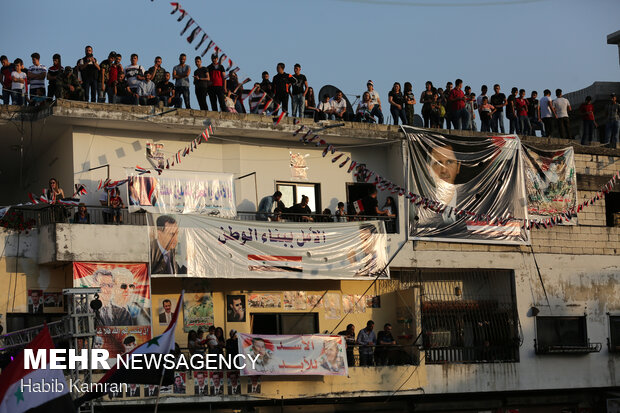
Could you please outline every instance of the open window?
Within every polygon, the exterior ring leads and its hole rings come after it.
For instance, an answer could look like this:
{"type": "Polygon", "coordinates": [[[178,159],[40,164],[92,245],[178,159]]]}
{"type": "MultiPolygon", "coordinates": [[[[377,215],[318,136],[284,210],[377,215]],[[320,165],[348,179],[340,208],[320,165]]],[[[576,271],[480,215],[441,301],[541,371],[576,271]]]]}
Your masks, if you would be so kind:
{"type": "Polygon", "coordinates": [[[273,335],[296,334],[315,334],[319,333],[318,317],[318,313],[251,313],[252,330],[252,334],[269,334],[273,335]]]}
{"type": "Polygon", "coordinates": [[[276,189],[282,193],[282,201],[286,207],[291,207],[295,204],[300,203],[303,195],[309,196],[309,203],[308,205],[313,213],[320,214],[322,211],[321,207],[320,184],[309,183],[283,182],[276,182],[276,189]]]}
{"type": "Polygon", "coordinates": [[[600,351],[601,347],[601,343],[589,343],[587,335],[587,321],[585,316],[536,316],[536,332],[535,349],[537,354],[576,353],[587,353],[600,351]]]}
{"type": "Polygon", "coordinates": [[[608,343],[609,351],[615,353],[620,353],[620,316],[613,316],[609,315],[609,323],[610,327],[608,343]]]}

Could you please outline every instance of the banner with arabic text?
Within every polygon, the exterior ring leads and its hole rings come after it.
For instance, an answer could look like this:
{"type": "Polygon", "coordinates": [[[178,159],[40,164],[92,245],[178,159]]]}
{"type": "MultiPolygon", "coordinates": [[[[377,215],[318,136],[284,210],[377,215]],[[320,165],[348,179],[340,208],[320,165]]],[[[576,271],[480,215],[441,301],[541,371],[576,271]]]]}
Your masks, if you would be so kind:
{"type": "Polygon", "coordinates": [[[241,370],[241,375],[329,375],[348,376],[346,353],[346,344],[343,336],[323,335],[258,335],[238,333],[238,344],[239,354],[244,354],[252,359],[257,358],[253,369],[248,357],[245,358],[248,362],[245,368],[241,370]]]}
{"type": "Polygon", "coordinates": [[[406,126],[402,126],[408,140],[410,163],[411,191],[419,196],[410,203],[409,216],[410,236],[414,239],[453,242],[508,244],[525,244],[529,242],[528,232],[522,225],[527,215],[524,176],[520,155],[521,143],[517,135],[485,137],[462,137],[429,132],[406,126]]]}
{"type": "Polygon", "coordinates": [[[127,195],[129,212],[144,210],[155,213],[180,213],[205,214],[231,218],[236,216],[236,208],[234,194],[233,175],[228,173],[195,172],[187,171],[166,170],[165,174],[158,176],[152,173],[141,173],[131,169],[127,169],[128,180],[127,187],[127,195]]]}
{"type": "Polygon", "coordinates": [[[387,268],[387,241],[383,221],[369,221],[345,223],[320,223],[240,221],[188,214],[172,215],[148,214],[150,244],[150,267],[152,277],[165,276],[219,278],[284,278],[307,279],[366,279],[374,277],[381,273],[383,278],[390,278],[387,268]]]}
{"type": "MultiPolygon", "coordinates": [[[[550,151],[542,150],[524,145],[523,162],[525,170],[528,207],[528,212],[530,219],[541,220],[562,214],[570,214],[570,210],[577,207],[577,190],[576,173],[573,147],[569,147],[550,151]]],[[[572,225],[577,225],[577,214],[571,214],[571,220],[563,220],[561,224],[572,225]]]]}
{"type": "Polygon", "coordinates": [[[109,351],[110,357],[114,358],[118,355],[125,353],[151,339],[151,300],[150,283],[146,264],[102,263],[93,263],[73,262],[73,287],[101,287],[99,298],[103,305],[95,315],[96,336],[93,341],[93,348],[103,348],[109,351]]]}

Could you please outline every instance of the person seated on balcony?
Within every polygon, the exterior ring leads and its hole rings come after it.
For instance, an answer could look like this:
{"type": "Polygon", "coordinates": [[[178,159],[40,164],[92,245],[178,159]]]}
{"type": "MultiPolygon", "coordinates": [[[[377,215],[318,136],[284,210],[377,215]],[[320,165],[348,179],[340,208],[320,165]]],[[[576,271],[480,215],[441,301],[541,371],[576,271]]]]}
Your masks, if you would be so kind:
{"type": "Polygon", "coordinates": [[[65,197],[64,191],[59,187],[59,181],[55,178],[50,178],[49,183],[47,194],[47,198],[49,199],[50,203],[55,204],[65,197]]]}
{"type": "Polygon", "coordinates": [[[357,338],[357,343],[361,346],[359,347],[360,361],[360,366],[370,366],[374,365],[373,357],[374,355],[374,348],[376,345],[377,340],[376,336],[374,332],[374,322],[371,320],[369,320],[365,328],[360,331],[357,338]]]}
{"type": "Polygon", "coordinates": [[[355,328],[354,324],[348,324],[347,329],[339,332],[338,335],[345,337],[346,344],[346,348],[347,362],[348,366],[351,367],[355,366],[354,349],[356,343],[355,328]]]}
{"type": "Polygon", "coordinates": [[[301,202],[292,206],[288,211],[289,212],[296,215],[292,216],[295,221],[310,222],[314,222],[314,219],[310,216],[312,212],[308,205],[309,201],[309,197],[305,195],[302,195],[301,202]]]}
{"type": "Polygon", "coordinates": [[[329,94],[324,94],[323,99],[318,105],[314,120],[316,121],[325,120],[335,120],[335,109],[331,100],[329,94]]]}
{"type": "Polygon", "coordinates": [[[336,222],[347,222],[347,218],[346,216],[347,214],[345,210],[345,206],[343,202],[339,202],[338,201],[336,213],[335,211],[336,222]]]}
{"type": "Polygon", "coordinates": [[[74,214],[73,221],[73,223],[80,224],[91,224],[90,215],[87,211],[87,207],[84,203],[80,203],[78,207],[78,211],[74,214]]]}
{"type": "Polygon", "coordinates": [[[387,212],[386,216],[390,218],[386,223],[386,233],[395,233],[396,231],[397,204],[392,196],[388,196],[383,207],[383,211],[387,212]]]}
{"type": "Polygon", "coordinates": [[[331,210],[329,208],[325,208],[322,213],[322,215],[321,220],[324,222],[334,222],[331,210]]]}
{"type": "Polygon", "coordinates": [[[376,360],[378,365],[385,365],[389,364],[390,360],[391,351],[390,346],[396,345],[396,342],[392,335],[392,327],[390,323],[386,323],[384,326],[384,330],[378,333],[377,340],[377,347],[375,353],[376,360]]]}
{"type": "Polygon", "coordinates": [[[263,197],[260,202],[258,208],[257,220],[267,221],[271,218],[273,218],[273,214],[276,208],[280,207],[281,203],[284,210],[284,205],[281,201],[282,193],[279,191],[275,191],[273,195],[263,197]]]}
{"type": "Polygon", "coordinates": [[[209,354],[218,354],[218,345],[219,343],[218,339],[215,334],[215,328],[214,326],[210,326],[208,330],[208,333],[206,339],[206,343],[208,350],[209,354]]]}
{"type": "Polygon", "coordinates": [[[122,214],[123,202],[120,196],[120,192],[118,188],[114,188],[111,195],[110,202],[113,220],[113,224],[117,225],[122,224],[122,214]]]}

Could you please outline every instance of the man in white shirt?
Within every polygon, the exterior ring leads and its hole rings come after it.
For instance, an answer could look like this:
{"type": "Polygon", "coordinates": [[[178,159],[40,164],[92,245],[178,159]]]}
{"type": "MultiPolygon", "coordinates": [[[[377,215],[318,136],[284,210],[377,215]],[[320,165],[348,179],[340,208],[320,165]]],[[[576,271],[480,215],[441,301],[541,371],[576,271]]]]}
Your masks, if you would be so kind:
{"type": "Polygon", "coordinates": [[[556,98],[553,102],[553,108],[554,108],[556,117],[558,121],[559,137],[563,139],[569,139],[569,116],[568,114],[572,109],[569,102],[566,98],[562,97],[562,89],[556,89],[556,98]]]}
{"type": "Polygon", "coordinates": [[[145,79],[144,74],[144,68],[138,64],[138,55],[134,53],[131,56],[131,65],[125,67],[125,77],[129,87],[132,93],[136,93],[136,91],[140,83],[140,81],[145,79]]]}
{"type": "Polygon", "coordinates": [[[482,102],[484,97],[487,97],[489,100],[490,102],[490,98],[487,95],[488,89],[487,85],[482,85],[481,90],[481,94],[478,96],[476,101],[478,108],[482,106],[482,102]]]}
{"type": "Polygon", "coordinates": [[[553,130],[553,120],[556,116],[555,110],[553,106],[553,102],[551,98],[551,91],[548,89],[544,89],[544,95],[540,101],[540,114],[543,124],[544,124],[545,134],[546,137],[550,137],[553,130]]]}
{"type": "Polygon", "coordinates": [[[367,90],[370,95],[371,101],[374,105],[371,111],[370,115],[378,117],[378,123],[383,125],[384,117],[381,108],[381,101],[378,92],[374,88],[374,84],[372,80],[368,80],[367,85],[367,90]]]}
{"type": "Polygon", "coordinates": [[[346,101],[343,97],[342,91],[338,91],[335,98],[331,100],[332,106],[336,120],[349,120],[347,115],[347,105],[346,101]]]}
{"type": "Polygon", "coordinates": [[[317,108],[317,113],[316,120],[328,120],[326,119],[334,120],[335,118],[333,103],[330,99],[329,94],[324,94],[323,99],[317,108]]]}
{"type": "Polygon", "coordinates": [[[41,95],[44,96],[45,94],[45,80],[47,72],[47,68],[43,65],[40,64],[40,57],[39,53],[31,53],[32,62],[33,64],[29,67],[27,75],[30,87],[30,94],[31,98],[39,93],[37,89],[42,89],[41,95]]]}

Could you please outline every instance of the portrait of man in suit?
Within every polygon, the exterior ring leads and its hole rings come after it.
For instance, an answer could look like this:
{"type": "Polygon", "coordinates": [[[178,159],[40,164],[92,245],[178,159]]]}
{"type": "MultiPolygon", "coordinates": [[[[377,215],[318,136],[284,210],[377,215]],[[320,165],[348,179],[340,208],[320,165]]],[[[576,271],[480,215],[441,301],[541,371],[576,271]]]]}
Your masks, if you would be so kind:
{"type": "Polygon", "coordinates": [[[195,372],[194,373],[195,380],[194,389],[194,394],[197,395],[208,395],[208,385],[206,379],[206,373],[203,371],[197,371],[195,372]]]}
{"type": "Polygon", "coordinates": [[[239,373],[235,371],[230,371],[227,373],[228,377],[228,394],[231,395],[237,395],[241,394],[241,384],[239,378],[239,373]]]}
{"type": "Polygon", "coordinates": [[[250,379],[248,383],[247,393],[250,394],[259,394],[261,393],[261,389],[260,376],[254,375],[249,377],[251,378],[250,379]]]}
{"type": "Polygon", "coordinates": [[[157,385],[149,384],[147,388],[145,388],[145,396],[150,397],[157,396],[158,394],[158,387],[157,385]]]}
{"type": "Polygon", "coordinates": [[[140,386],[136,384],[130,383],[126,392],[126,397],[140,397],[140,386]]]}
{"type": "Polygon", "coordinates": [[[172,216],[166,215],[160,215],[156,221],[156,228],[154,236],[151,242],[151,274],[168,274],[172,275],[181,274],[187,274],[186,266],[180,267],[176,260],[176,248],[178,244],[179,227],[176,221],[172,216]]]}
{"type": "Polygon", "coordinates": [[[99,295],[102,305],[101,309],[97,313],[95,317],[95,323],[99,326],[128,326],[135,325],[131,315],[127,309],[119,306],[114,301],[114,295],[116,284],[114,276],[110,270],[100,268],[93,273],[95,284],[101,288],[99,295]]]}
{"type": "Polygon", "coordinates": [[[29,301],[28,308],[28,312],[32,314],[36,314],[43,313],[43,299],[42,301],[43,291],[41,290],[28,290],[29,301]]]}
{"type": "Polygon", "coordinates": [[[210,394],[213,395],[223,395],[224,391],[224,386],[222,382],[222,372],[212,372],[211,375],[211,381],[210,394]]]}
{"type": "Polygon", "coordinates": [[[162,302],[162,307],[163,311],[159,313],[159,324],[162,325],[167,325],[171,322],[172,314],[171,310],[172,306],[172,303],[170,299],[164,299],[162,302]]]}

